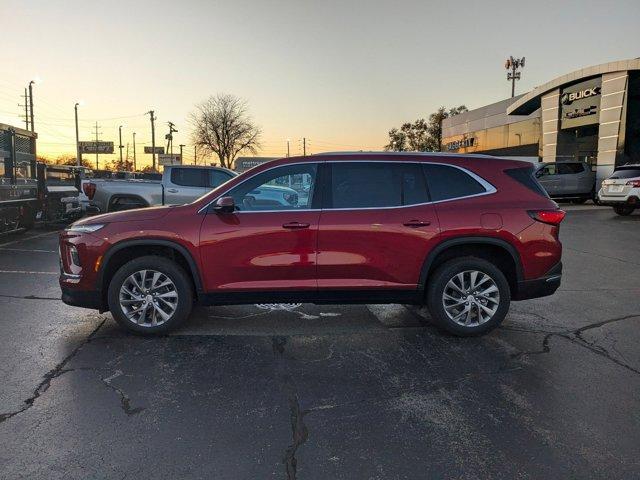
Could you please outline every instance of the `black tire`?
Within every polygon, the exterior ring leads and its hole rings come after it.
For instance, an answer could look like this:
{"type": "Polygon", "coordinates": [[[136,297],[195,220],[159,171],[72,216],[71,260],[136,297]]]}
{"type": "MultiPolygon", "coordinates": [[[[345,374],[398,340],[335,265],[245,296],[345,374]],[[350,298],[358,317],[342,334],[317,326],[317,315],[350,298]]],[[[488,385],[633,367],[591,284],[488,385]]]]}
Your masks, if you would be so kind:
{"type": "Polygon", "coordinates": [[[126,196],[113,196],[109,201],[108,212],[112,212],[128,210],[140,208],[145,208],[149,206],[146,202],[138,197],[126,196]]]}
{"type": "Polygon", "coordinates": [[[632,214],[635,209],[633,206],[621,205],[617,205],[613,207],[613,209],[617,215],[626,216],[632,214]]]}
{"type": "Polygon", "coordinates": [[[589,198],[590,197],[584,197],[580,198],[574,199],[572,201],[573,204],[582,204],[586,203],[589,198]]]}
{"type": "Polygon", "coordinates": [[[26,206],[23,210],[22,214],[19,219],[19,223],[18,226],[26,231],[32,229],[35,224],[35,211],[30,207],[26,206]]]}
{"type": "Polygon", "coordinates": [[[448,332],[457,336],[476,336],[484,334],[492,330],[501,324],[509,310],[511,295],[509,284],[503,272],[489,261],[474,257],[461,257],[447,261],[441,265],[429,276],[426,294],[427,307],[435,324],[448,332]],[[499,295],[498,308],[491,318],[484,323],[471,326],[464,326],[457,323],[448,316],[443,305],[443,296],[446,285],[455,275],[469,270],[476,270],[489,276],[497,286],[499,295]]]}
{"type": "Polygon", "coordinates": [[[178,327],[189,317],[193,304],[193,290],[191,280],[185,271],[175,262],[167,258],[159,256],[145,256],[131,260],[118,269],[110,281],[108,288],[108,304],[113,317],[120,326],[129,331],[137,334],[150,335],[166,333],[178,327]],[[167,276],[173,283],[178,296],[177,306],[171,317],[162,324],[153,326],[149,325],[139,325],[128,319],[120,304],[119,296],[122,285],[131,274],[142,270],[155,270],[167,276]]]}

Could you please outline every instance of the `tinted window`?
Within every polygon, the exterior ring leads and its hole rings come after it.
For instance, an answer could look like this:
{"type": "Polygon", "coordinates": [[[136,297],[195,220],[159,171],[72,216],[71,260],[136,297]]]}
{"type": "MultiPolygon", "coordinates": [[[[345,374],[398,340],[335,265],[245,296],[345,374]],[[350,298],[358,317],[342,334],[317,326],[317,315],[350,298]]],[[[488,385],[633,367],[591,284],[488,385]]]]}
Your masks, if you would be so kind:
{"type": "Polygon", "coordinates": [[[543,196],[548,197],[547,193],[533,176],[534,171],[534,167],[527,167],[523,168],[511,169],[505,171],[506,174],[515,180],[529,189],[543,196]]]}
{"type": "Polygon", "coordinates": [[[424,164],[423,166],[430,194],[432,201],[437,201],[463,197],[483,193],[487,190],[477,181],[465,172],[457,168],[444,165],[430,164],[424,164]]]}
{"type": "Polygon", "coordinates": [[[636,167],[637,168],[624,168],[616,170],[610,177],[612,179],[618,179],[629,178],[640,177],[640,168],[636,167]]]}
{"type": "Polygon", "coordinates": [[[227,172],[219,170],[210,170],[209,186],[214,188],[224,183],[233,177],[233,175],[227,172]]]}
{"type": "Polygon", "coordinates": [[[331,164],[331,190],[329,202],[329,208],[365,208],[390,207],[423,203],[428,201],[424,178],[419,165],[413,164],[370,162],[337,162],[331,164]]]}
{"type": "Polygon", "coordinates": [[[583,165],[579,163],[560,163],[557,165],[558,173],[561,174],[577,174],[583,172],[583,165]]]}
{"type": "Polygon", "coordinates": [[[194,187],[208,187],[207,175],[207,171],[202,169],[192,168],[173,168],[171,172],[171,182],[176,185],[194,187]]]}
{"type": "Polygon", "coordinates": [[[227,195],[233,196],[238,211],[285,210],[307,209],[311,208],[317,169],[317,164],[301,164],[297,165],[285,166],[270,169],[251,178],[232,189],[227,195]]]}

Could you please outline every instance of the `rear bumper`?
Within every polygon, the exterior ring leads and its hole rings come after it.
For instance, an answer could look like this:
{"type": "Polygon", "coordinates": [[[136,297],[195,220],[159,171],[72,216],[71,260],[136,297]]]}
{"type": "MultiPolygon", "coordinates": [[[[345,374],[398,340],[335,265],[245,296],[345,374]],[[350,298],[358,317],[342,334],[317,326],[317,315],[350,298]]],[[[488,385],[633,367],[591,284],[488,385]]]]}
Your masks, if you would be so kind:
{"type": "Polygon", "coordinates": [[[103,310],[100,292],[94,291],[81,291],[62,287],[62,302],[68,305],[99,310],[103,310]]]}
{"type": "Polygon", "coordinates": [[[619,197],[599,195],[599,201],[600,205],[611,206],[618,206],[622,205],[627,206],[640,207],[640,200],[637,196],[633,195],[626,197],[619,197]]]}
{"type": "Polygon", "coordinates": [[[548,296],[553,294],[559,287],[561,283],[562,273],[562,263],[560,262],[553,267],[542,277],[536,279],[530,280],[519,281],[517,287],[517,291],[512,300],[523,300],[548,296]]]}

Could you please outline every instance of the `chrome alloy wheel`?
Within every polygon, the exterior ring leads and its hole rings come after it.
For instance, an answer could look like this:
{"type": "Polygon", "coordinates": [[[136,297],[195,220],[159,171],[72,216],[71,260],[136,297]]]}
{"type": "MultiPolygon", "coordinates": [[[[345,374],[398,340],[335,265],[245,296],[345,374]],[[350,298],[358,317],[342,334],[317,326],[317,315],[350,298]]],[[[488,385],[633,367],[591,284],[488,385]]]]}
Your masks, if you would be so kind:
{"type": "Polygon", "coordinates": [[[498,309],[500,301],[499,289],[495,281],[486,273],[475,270],[468,270],[459,273],[452,277],[445,286],[442,297],[442,303],[447,316],[456,323],[465,327],[481,325],[492,319],[498,309]]]}
{"type": "Polygon", "coordinates": [[[178,306],[178,294],[175,284],[166,274],[153,270],[142,270],[134,273],[125,279],[120,289],[119,296],[120,307],[126,316],[131,322],[144,327],[155,327],[163,324],[171,318],[178,306]]]}

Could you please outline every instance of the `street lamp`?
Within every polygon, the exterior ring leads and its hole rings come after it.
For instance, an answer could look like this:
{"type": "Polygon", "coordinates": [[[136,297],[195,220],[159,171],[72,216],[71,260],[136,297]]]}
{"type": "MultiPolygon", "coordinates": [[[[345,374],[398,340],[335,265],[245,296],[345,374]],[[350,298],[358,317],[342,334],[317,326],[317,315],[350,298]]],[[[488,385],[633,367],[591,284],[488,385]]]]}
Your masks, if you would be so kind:
{"type": "Polygon", "coordinates": [[[521,76],[521,72],[518,71],[519,68],[523,68],[525,65],[525,57],[519,58],[515,58],[511,56],[505,61],[505,69],[508,70],[507,76],[507,80],[512,82],[512,90],[511,97],[513,98],[515,95],[515,84],[516,80],[520,80],[521,76]]]}
{"type": "Polygon", "coordinates": [[[82,156],[80,148],[79,140],[79,136],[78,113],[78,108],[83,102],[76,102],[74,106],[75,118],[75,122],[76,144],[76,162],[77,166],[82,166],[82,156]]]}
{"type": "Polygon", "coordinates": [[[287,157],[290,157],[290,139],[288,139],[286,140],[287,144],[287,157]]]}

